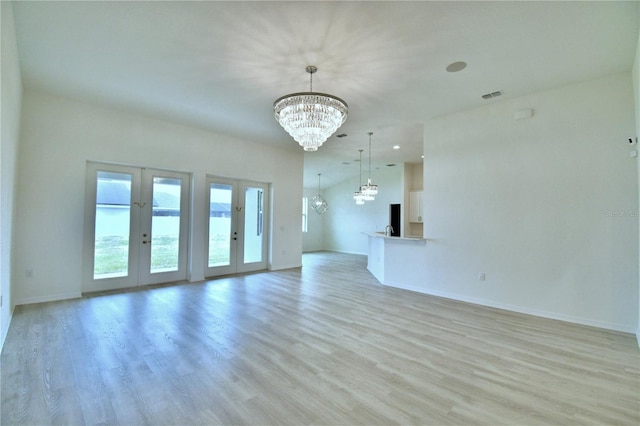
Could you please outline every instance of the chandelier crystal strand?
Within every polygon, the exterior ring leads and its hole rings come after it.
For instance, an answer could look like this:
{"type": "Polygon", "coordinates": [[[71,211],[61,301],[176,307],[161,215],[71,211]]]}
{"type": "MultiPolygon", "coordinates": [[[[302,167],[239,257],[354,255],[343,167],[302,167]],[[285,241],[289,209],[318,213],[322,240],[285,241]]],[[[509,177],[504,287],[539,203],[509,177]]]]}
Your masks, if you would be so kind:
{"type": "Polygon", "coordinates": [[[318,177],[318,194],[311,200],[312,207],[318,214],[322,214],[326,212],[328,208],[328,204],[326,200],[320,195],[320,178],[321,174],[319,172],[318,177]]]}
{"type": "Polygon", "coordinates": [[[358,191],[354,192],[354,193],[353,197],[356,203],[356,205],[363,205],[365,202],[365,198],[361,191],[362,185],[361,186],[362,174],[362,167],[361,163],[362,155],[362,149],[359,150],[360,156],[360,163],[359,182],[358,191]]]}
{"type": "Polygon", "coordinates": [[[378,186],[371,183],[371,137],[373,133],[369,131],[369,171],[368,180],[366,185],[362,185],[360,192],[363,194],[366,201],[373,201],[378,192],[378,186]]]}
{"type": "Polygon", "coordinates": [[[276,119],[281,125],[299,144],[306,151],[316,151],[346,120],[348,112],[348,106],[342,99],[331,95],[312,92],[312,77],[318,68],[309,65],[306,69],[310,76],[310,92],[295,93],[281,97],[274,102],[274,114],[276,119]]]}

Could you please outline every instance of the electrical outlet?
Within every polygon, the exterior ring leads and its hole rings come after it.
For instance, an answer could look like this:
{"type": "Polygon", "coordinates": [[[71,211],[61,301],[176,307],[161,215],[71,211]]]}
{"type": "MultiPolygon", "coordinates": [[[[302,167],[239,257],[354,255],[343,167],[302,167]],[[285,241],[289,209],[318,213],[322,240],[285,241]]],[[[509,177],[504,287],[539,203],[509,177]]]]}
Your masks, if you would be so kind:
{"type": "Polygon", "coordinates": [[[25,273],[26,278],[32,278],[33,276],[33,270],[31,269],[27,269],[26,268],[25,273]]]}
{"type": "Polygon", "coordinates": [[[485,281],[486,279],[486,274],[484,273],[480,273],[479,276],[479,280],[481,281],[485,281]]]}

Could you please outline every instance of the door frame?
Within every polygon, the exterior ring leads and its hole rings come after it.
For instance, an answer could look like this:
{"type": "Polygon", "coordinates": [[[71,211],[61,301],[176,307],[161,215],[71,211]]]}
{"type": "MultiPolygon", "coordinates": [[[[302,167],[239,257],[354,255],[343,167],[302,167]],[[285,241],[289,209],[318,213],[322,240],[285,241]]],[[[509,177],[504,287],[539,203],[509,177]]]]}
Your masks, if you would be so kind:
{"type": "Polygon", "coordinates": [[[206,199],[205,208],[206,232],[204,256],[204,276],[208,278],[239,273],[244,273],[267,269],[269,260],[269,245],[271,229],[270,214],[270,184],[262,182],[231,178],[207,174],[205,181],[206,199]],[[210,267],[208,261],[209,257],[210,213],[210,190],[212,182],[232,186],[231,231],[235,236],[230,242],[231,259],[229,265],[210,267]],[[263,189],[262,209],[262,228],[263,232],[261,244],[262,261],[244,264],[244,224],[245,200],[244,195],[246,187],[255,187],[263,189]]]}
{"type": "MultiPolygon", "coordinates": [[[[85,204],[83,238],[82,292],[96,292],[105,291],[186,280],[189,276],[190,258],[190,228],[193,219],[191,205],[191,190],[193,178],[192,173],[101,162],[87,161],[85,181],[85,204]],[[128,251],[128,276],[120,277],[94,279],[96,206],[97,196],[97,174],[101,171],[128,174],[132,176],[129,233],[130,241],[128,251]],[[150,252],[150,247],[142,248],[142,235],[146,220],[142,220],[142,208],[152,209],[152,186],[145,185],[145,179],[153,183],[154,172],[164,177],[177,177],[183,179],[181,190],[180,213],[180,238],[179,267],[178,271],[154,273],[143,271],[142,266],[149,266],[149,260],[141,262],[141,254],[150,252]],[[135,239],[139,240],[137,244],[133,243],[135,239]]],[[[150,227],[152,218],[150,213],[146,226],[150,227]]]]}

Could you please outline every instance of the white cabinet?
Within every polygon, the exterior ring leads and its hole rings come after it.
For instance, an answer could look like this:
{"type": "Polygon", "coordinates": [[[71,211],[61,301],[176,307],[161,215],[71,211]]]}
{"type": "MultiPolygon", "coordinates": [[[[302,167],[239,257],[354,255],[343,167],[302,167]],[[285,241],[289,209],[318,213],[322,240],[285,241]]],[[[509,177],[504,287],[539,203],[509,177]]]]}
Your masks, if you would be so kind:
{"type": "Polygon", "coordinates": [[[423,223],[423,191],[410,191],[409,196],[409,222],[414,223],[423,223]]]}

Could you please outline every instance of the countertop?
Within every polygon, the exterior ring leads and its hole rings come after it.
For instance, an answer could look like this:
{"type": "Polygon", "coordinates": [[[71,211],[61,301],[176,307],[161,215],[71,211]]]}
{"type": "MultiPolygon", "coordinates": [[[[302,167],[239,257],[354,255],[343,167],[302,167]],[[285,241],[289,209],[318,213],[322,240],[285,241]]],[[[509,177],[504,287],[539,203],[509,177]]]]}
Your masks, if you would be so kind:
{"type": "Polygon", "coordinates": [[[422,237],[418,236],[406,236],[400,237],[392,236],[388,236],[383,232],[372,232],[368,233],[365,233],[366,235],[377,238],[381,238],[389,240],[412,241],[426,241],[426,239],[422,237]]]}

